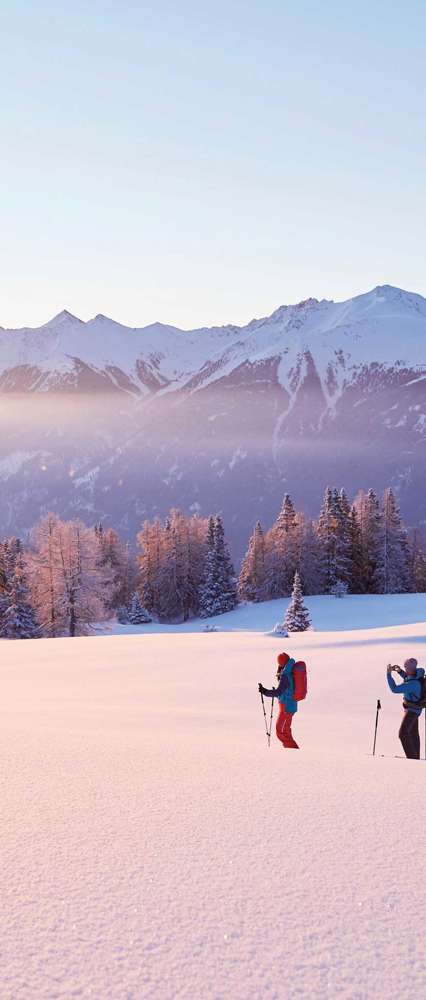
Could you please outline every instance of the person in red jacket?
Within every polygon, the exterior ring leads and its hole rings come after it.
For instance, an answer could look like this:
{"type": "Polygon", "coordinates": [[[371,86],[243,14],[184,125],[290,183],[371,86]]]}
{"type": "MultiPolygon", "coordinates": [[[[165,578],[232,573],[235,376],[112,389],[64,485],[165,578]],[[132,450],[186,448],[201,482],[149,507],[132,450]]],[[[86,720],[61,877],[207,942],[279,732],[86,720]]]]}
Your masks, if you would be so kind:
{"type": "Polygon", "coordinates": [[[293,669],[295,662],[287,653],[280,653],[277,658],[277,674],[278,686],[269,690],[259,683],[259,692],[265,696],[277,698],[279,703],[279,712],[276,724],[276,735],[284,748],[299,749],[298,745],[294,740],[291,729],[294,714],[297,710],[297,703],[293,697],[294,693],[293,669]]]}

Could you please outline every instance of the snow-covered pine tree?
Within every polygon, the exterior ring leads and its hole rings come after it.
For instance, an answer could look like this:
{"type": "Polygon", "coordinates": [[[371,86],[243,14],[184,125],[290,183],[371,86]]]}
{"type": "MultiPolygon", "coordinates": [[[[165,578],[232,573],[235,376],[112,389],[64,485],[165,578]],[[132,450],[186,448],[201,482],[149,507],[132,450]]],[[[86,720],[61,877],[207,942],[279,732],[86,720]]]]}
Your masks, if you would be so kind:
{"type": "Polygon", "coordinates": [[[366,494],[361,490],[354,502],[359,524],[362,567],[363,592],[370,593],[380,593],[380,580],[379,563],[382,544],[383,525],[379,502],[375,491],[370,488],[366,494]]]}
{"type": "Polygon", "coordinates": [[[319,518],[317,524],[317,535],[319,543],[320,557],[320,566],[323,579],[323,592],[330,593],[338,577],[337,554],[337,542],[340,514],[337,491],[327,487],[324,496],[319,518]]]}
{"type": "Polygon", "coordinates": [[[349,588],[351,582],[352,572],[351,524],[351,507],[344,489],[341,489],[339,493],[336,489],[334,496],[337,514],[336,547],[336,572],[337,580],[343,582],[349,588]]]}
{"type": "Polygon", "coordinates": [[[406,592],[410,589],[409,570],[409,557],[407,533],[402,521],[399,510],[392,489],[388,488],[384,491],[382,510],[382,520],[381,543],[377,562],[376,577],[380,593],[401,593],[406,592]]]}
{"type": "Polygon", "coordinates": [[[349,518],[350,547],[351,563],[351,573],[349,585],[349,589],[350,593],[357,594],[363,593],[365,584],[363,576],[363,557],[361,541],[361,533],[356,506],[352,505],[349,518]]]}
{"type": "Polygon", "coordinates": [[[0,545],[0,637],[2,634],[2,625],[3,615],[7,606],[7,589],[8,577],[7,554],[7,546],[5,542],[1,542],[0,545]]]}
{"type": "Polygon", "coordinates": [[[414,529],[409,536],[409,571],[411,584],[410,589],[416,593],[426,593],[426,543],[424,538],[418,529],[414,529]]]}
{"type": "Polygon", "coordinates": [[[199,610],[202,618],[211,616],[220,613],[219,609],[220,605],[220,579],[218,571],[215,548],[215,517],[209,516],[205,549],[205,559],[202,583],[200,587],[199,610]]]}
{"type": "Polygon", "coordinates": [[[147,610],[143,606],[140,599],[139,593],[136,591],[132,597],[128,614],[128,621],[132,624],[137,625],[142,624],[146,624],[152,621],[152,619],[147,610]]]}
{"type": "Polygon", "coordinates": [[[41,633],[35,617],[35,612],[31,602],[30,590],[27,582],[24,556],[19,552],[16,557],[11,575],[8,582],[0,625],[0,635],[7,639],[23,639],[40,638],[41,633]]]}
{"type": "Polygon", "coordinates": [[[297,526],[296,512],[290,495],[285,493],[280,511],[266,538],[266,588],[268,595],[273,598],[290,595],[295,571],[297,567],[298,553],[297,526]]]}
{"type": "Polygon", "coordinates": [[[322,577],[318,538],[313,524],[311,520],[301,513],[297,513],[296,518],[296,533],[298,550],[297,561],[297,569],[300,576],[302,589],[304,594],[318,594],[322,592],[323,581],[322,577]]]}
{"type": "Polygon", "coordinates": [[[243,560],[241,567],[238,584],[238,593],[240,600],[258,602],[265,599],[265,582],[266,578],[265,555],[265,540],[261,524],[258,521],[250,538],[247,552],[243,560]]]}
{"type": "Polygon", "coordinates": [[[284,626],[288,632],[302,632],[307,630],[311,626],[311,622],[308,610],[304,602],[299,573],[296,571],[294,578],[293,588],[290,603],[287,609],[284,620],[284,626]]]}
{"type": "Polygon", "coordinates": [[[237,602],[237,591],[235,574],[224,533],[222,518],[218,515],[209,519],[206,543],[206,553],[203,584],[200,589],[200,617],[208,617],[212,615],[221,614],[233,609],[237,602]]]}
{"type": "Polygon", "coordinates": [[[221,586],[221,614],[234,609],[237,603],[237,584],[234,567],[231,558],[228,545],[225,536],[223,524],[221,516],[217,515],[215,521],[215,548],[216,558],[221,586]]]}

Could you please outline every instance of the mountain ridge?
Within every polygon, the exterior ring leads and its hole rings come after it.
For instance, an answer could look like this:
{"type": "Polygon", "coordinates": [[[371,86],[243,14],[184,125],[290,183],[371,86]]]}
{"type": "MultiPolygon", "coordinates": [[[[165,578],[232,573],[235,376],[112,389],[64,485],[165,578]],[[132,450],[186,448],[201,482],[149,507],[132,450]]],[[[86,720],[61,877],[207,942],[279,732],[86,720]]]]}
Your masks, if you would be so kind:
{"type": "Polygon", "coordinates": [[[0,443],[0,531],[27,531],[45,510],[54,509],[63,516],[80,516],[90,523],[101,519],[131,538],[145,517],[164,516],[172,505],[206,514],[216,510],[223,514],[238,557],[257,518],[269,525],[287,489],[301,509],[314,515],[327,482],[345,486],[350,495],[360,488],[393,486],[409,523],[426,522],[426,298],[385,284],[341,303],[310,298],[239,327],[233,325],[185,331],[159,324],[130,329],[100,314],[85,323],[65,310],[39,328],[0,332],[0,400],[4,431],[0,443]]]}
{"type": "Polygon", "coordinates": [[[55,322],[65,318],[86,325],[91,323],[95,320],[106,320],[128,330],[144,330],[157,327],[171,329],[184,333],[201,332],[205,330],[218,330],[232,328],[243,330],[256,323],[260,323],[273,318],[283,310],[300,308],[310,304],[316,305],[321,304],[342,305],[359,300],[377,293],[390,294],[399,297],[405,297],[422,300],[426,304],[426,297],[420,293],[411,291],[386,283],[374,287],[366,292],[362,292],[343,300],[327,299],[328,298],[318,299],[312,296],[290,303],[283,303],[274,309],[272,313],[265,316],[255,317],[245,323],[240,324],[236,323],[214,324],[188,328],[183,328],[160,321],[156,321],[141,326],[124,324],[103,313],[99,313],[85,321],[65,307],[52,317],[38,326],[5,327],[0,325],[0,329],[6,332],[37,331],[51,325],[55,322]]]}
{"type": "Polygon", "coordinates": [[[70,390],[71,383],[88,391],[87,372],[89,368],[98,380],[101,372],[105,391],[117,389],[117,380],[111,372],[120,373],[121,391],[141,395],[183,387],[190,383],[203,384],[202,371],[209,365],[216,365],[216,371],[226,368],[230,362],[241,363],[245,354],[252,360],[280,355],[311,352],[318,355],[317,364],[323,364],[323,355],[336,356],[340,350],[352,366],[368,361],[387,363],[403,360],[412,366],[425,340],[426,302],[421,296],[385,284],[341,303],[332,300],[308,298],[294,305],[281,305],[268,316],[252,320],[244,326],[199,327],[190,331],[159,323],[141,327],[128,327],[100,314],[84,322],[65,309],[40,327],[26,327],[15,330],[0,329],[0,389],[7,391],[29,391],[70,390]],[[401,343],[401,359],[394,356],[395,342],[401,343]],[[28,368],[34,377],[29,381],[28,368]]]}

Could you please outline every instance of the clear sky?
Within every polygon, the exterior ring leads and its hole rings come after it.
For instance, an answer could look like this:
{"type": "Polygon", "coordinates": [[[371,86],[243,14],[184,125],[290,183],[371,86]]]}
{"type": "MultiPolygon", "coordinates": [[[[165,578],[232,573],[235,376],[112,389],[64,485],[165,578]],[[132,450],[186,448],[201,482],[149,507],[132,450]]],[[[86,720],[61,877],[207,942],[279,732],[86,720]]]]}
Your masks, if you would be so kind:
{"type": "Polygon", "coordinates": [[[89,0],[85,1],[3,0],[0,6],[0,122],[1,152],[0,325],[40,324],[65,307],[85,319],[101,311],[132,326],[159,320],[186,327],[225,322],[240,323],[311,295],[340,299],[386,282],[426,294],[426,0],[361,0],[350,4],[342,0],[178,0],[89,0]]]}

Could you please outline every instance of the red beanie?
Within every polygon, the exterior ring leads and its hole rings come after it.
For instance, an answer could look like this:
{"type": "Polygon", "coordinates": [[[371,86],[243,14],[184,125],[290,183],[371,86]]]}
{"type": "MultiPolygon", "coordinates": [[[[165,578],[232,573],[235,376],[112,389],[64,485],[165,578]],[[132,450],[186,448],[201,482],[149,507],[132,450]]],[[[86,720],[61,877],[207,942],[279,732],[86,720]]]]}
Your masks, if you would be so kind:
{"type": "Polygon", "coordinates": [[[288,662],[290,658],[288,654],[286,653],[279,653],[277,657],[277,662],[280,667],[285,667],[288,662]]]}

